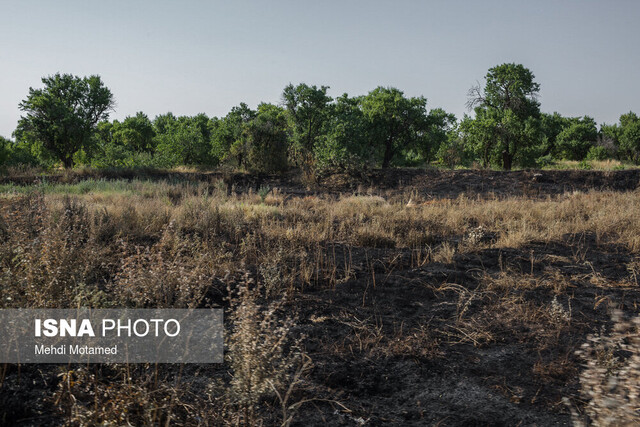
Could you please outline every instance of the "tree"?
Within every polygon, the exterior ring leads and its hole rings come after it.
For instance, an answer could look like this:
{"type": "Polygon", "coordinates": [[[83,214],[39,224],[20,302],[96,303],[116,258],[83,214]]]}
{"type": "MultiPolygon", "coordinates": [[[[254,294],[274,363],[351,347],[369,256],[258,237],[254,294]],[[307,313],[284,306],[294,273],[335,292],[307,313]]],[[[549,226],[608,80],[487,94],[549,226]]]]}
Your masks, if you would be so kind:
{"type": "Polygon", "coordinates": [[[599,136],[600,145],[604,146],[609,152],[613,153],[621,160],[629,160],[635,163],[640,163],[640,119],[633,111],[620,116],[619,124],[608,125],[606,124],[601,125],[599,136]]]}
{"type": "Polygon", "coordinates": [[[114,133],[113,137],[115,143],[126,147],[135,152],[153,152],[155,147],[154,139],[155,135],[155,131],[152,123],[146,114],[139,112],[134,116],[127,116],[122,123],[114,121],[114,133]]]}
{"type": "MultiPolygon", "coordinates": [[[[520,64],[507,63],[490,68],[486,76],[486,83],[483,90],[479,85],[471,88],[467,105],[469,109],[475,109],[476,119],[486,122],[479,128],[485,133],[488,127],[492,129],[495,139],[493,144],[485,149],[493,152],[495,158],[496,150],[499,154],[500,162],[504,169],[510,170],[516,157],[525,157],[528,150],[538,141],[540,127],[539,118],[540,114],[539,103],[537,99],[540,87],[535,81],[532,72],[520,64]]],[[[489,142],[484,139],[485,147],[489,142]]]]}
{"type": "Polygon", "coordinates": [[[337,170],[355,172],[373,162],[374,154],[368,138],[368,124],[361,107],[361,98],[351,98],[346,93],[336,99],[332,109],[332,113],[326,123],[326,131],[317,141],[314,148],[315,167],[318,172],[337,170]]]}
{"type": "MultiPolygon", "coordinates": [[[[465,143],[464,139],[461,136],[461,125],[453,128],[447,133],[447,139],[440,144],[436,153],[436,159],[438,163],[453,169],[458,165],[468,166],[472,158],[473,153],[465,143]]],[[[466,119],[469,116],[465,116],[466,119]]]]}
{"type": "Polygon", "coordinates": [[[81,78],[68,74],[57,74],[41,79],[45,87],[41,89],[30,88],[28,97],[19,104],[19,109],[27,114],[19,119],[17,134],[22,138],[39,144],[62,162],[65,168],[70,168],[74,164],[73,155],[87,144],[98,122],[107,119],[110,111],[114,108],[113,96],[109,89],[105,87],[100,77],[96,75],[81,78]]]}
{"type": "Polygon", "coordinates": [[[383,168],[389,167],[394,159],[404,150],[418,146],[427,127],[426,99],[424,97],[406,98],[401,90],[390,87],[378,87],[365,96],[362,100],[362,110],[368,121],[371,145],[378,151],[378,158],[383,168]]]}
{"type": "Polygon", "coordinates": [[[620,118],[620,122],[619,141],[620,149],[626,156],[630,160],[637,164],[640,162],[640,119],[633,111],[623,115],[620,118]]]}
{"type": "Polygon", "coordinates": [[[247,141],[249,169],[259,172],[281,172],[286,170],[287,166],[287,144],[288,140],[287,129],[287,117],[284,109],[272,104],[263,103],[258,106],[256,117],[247,124],[244,135],[247,141]]]}
{"type": "Polygon", "coordinates": [[[417,147],[417,151],[425,162],[431,162],[436,156],[441,146],[457,139],[456,138],[450,139],[450,136],[456,125],[456,116],[440,108],[429,110],[426,120],[426,126],[423,133],[422,143],[417,147]]]}
{"type": "Polygon", "coordinates": [[[1,136],[0,137],[0,166],[4,165],[8,161],[10,150],[10,146],[12,145],[11,141],[1,136]]]}
{"type": "Polygon", "coordinates": [[[556,143],[557,137],[569,124],[569,119],[555,112],[553,114],[541,113],[540,118],[540,125],[542,137],[542,150],[541,155],[546,156],[556,154],[556,143]]]}
{"type": "Polygon", "coordinates": [[[476,111],[476,117],[473,118],[465,114],[459,126],[459,133],[466,151],[472,152],[484,168],[489,167],[491,163],[496,163],[496,149],[498,137],[498,125],[495,117],[491,116],[489,110],[477,108],[476,111]]]}
{"type": "Polygon", "coordinates": [[[292,133],[291,137],[292,143],[292,156],[297,165],[309,170],[314,162],[313,154],[316,143],[323,133],[324,125],[331,113],[330,105],[332,98],[326,94],[329,86],[316,87],[302,83],[294,87],[291,83],[285,88],[282,97],[283,103],[288,113],[292,133]]]}
{"type": "Polygon", "coordinates": [[[248,107],[246,103],[241,103],[239,106],[233,107],[229,113],[224,118],[210,122],[211,146],[211,155],[220,161],[223,161],[231,157],[235,159],[238,167],[247,167],[248,147],[245,146],[246,140],[243,135],[246,129],[247,124],[256,117],[256,112],[248,107]]]}
{"type": "Polygon", "coordinates": [[[165,167],[171,167],[179,165],[215,165],[217,160],[211,157],[209,119],[203,113],[193,117],[184,116],[176,117],[169,113],[158,117],[153,121],[156,129],[156,158],[159,165],[165,167]]]}
{"type": "Polygon", "coordinates": [[[161,114],[155,117],[153,121],[153,125],[156,135],[166,134],[166,133],[170,132],[170,127],[175,123],[177,119],[172,112],[167,112],[169,113],[161,114]]]}
{"type": "Polygon", "coordinates": [[[557,135],[556,142],[556,149],[559,157],[570,160],[583,160],[591,148],[595,146],[598,134],[595,120],[587,116],[583,118],[570,119],[569,124],[557,135]]]}

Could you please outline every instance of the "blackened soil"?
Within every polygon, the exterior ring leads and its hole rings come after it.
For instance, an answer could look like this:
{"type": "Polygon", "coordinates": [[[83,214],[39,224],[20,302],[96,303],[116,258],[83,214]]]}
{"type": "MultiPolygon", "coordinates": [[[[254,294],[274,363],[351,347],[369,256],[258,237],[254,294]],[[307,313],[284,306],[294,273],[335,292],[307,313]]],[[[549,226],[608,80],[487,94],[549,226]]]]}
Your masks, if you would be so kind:
{"type": "Polygon", "coordinates": [[[175,182],[203,182],[211,184],[212,190],[219,187],[219,182],[223,183],[229,192],[242,193],[250,190],[255,191],[262,187],[277,188],[284,194],[295,196],[318,194],[336,195],[345,192],[383,193],[388,196],[398,193],[412,191],[424,198],[455,198],[463,194],[472,197],[498,197],[515,196],[542,197],[576,191],[600,190],[631,191],[640,186],[640,169],[609,171],[565,170],[522,170],[514,171],[418,169],[396,168],[383,170],[379,169],[357,176],[337,174],[319,178],[317,183],[303,184],[298,171],[294,170],[282,175],[277,175],[210,172],[178,172],[149,169],[123,170],[90,170],[40,175],[31,174],[6,176],[0,176],[0,184],[13,183],[19,185],[29,185],[44,181],[51,183],[75,183],[88,179],[101,179],[110,180],[121,179],[130,180],[134,179],[175,182]]]}
{"type": "Polygon", "coordinates": [[[342,175],[332,175],[321,182],[323,187],[333,190],[347,190],[357,188],[362,188],[363,184],[368,184],[378,191],[403,191],[409,189],[426,198],[455,198],[463,194],[472,197],[496,197],[515,196],[542,197],[575,191],[602,190],[627,191],[636,189],[640,184],[640,170],[600,171],[570,170],[530,170],[508,171],[475,170],[401,169],[391,169],[387,170],[376,170],[358,181],[342,175]]]}
{"type": "Polygon", "coordinates": [[[625,313],[634,313],[640,298],[640,291],[624,265],[633,260],[625,249],[614,245],[597,245],[592,236],[565,236],[562,242],[550,244],[536,243],[520,249],[487,249],[457,256],[450,264],[432,263],[417,267],[397,265],[393,271],[379,271],[375,277],[369,272],[332,290],[306,291],[297,304],[302,320],[301,330],[308,336],[307,349],[316,364],[308,387],[341,405],[325,402],[305,405],[299,425],[417,425],[503,426],[522,425],[571,425],[570,413],[561,398],[578,396],[580,361],[574,353],[592,332],[609,323],[611,307],[621,308],[625,313]],[[523,283],[521,287],[502,290],[486,286],[491,278],[512,277],[523,283]],[[554,297],[571,319],[566,321],[549,315],[554,297]],[[560,292],[551,287],[564,279],[566,287],[560,292]],[[576,242],[580,242],[583,253],[576,260],[576,242]]]}

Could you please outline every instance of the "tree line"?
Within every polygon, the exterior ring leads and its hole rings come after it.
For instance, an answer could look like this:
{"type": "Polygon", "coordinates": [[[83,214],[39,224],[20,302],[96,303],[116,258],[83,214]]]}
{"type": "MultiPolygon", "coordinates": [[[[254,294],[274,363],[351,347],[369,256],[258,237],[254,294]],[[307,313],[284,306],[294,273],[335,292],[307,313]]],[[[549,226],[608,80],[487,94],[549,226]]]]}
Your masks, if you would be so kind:
{"type": "Polygon", "coordinates": [[[285,86],[280,104],[262,103],[254,110],[242,102],[223,117],[191,116],[159,115],[152,120],[142,111],[121,121],[108,119],[114,107],[113,95],[98,76],[80,77],[67,74],[56,74],[42,79],[43,88],[30,88],[28,96],[18,105],[23,113],[11,140],[0,137],[0,165],[27,164],[70,168],[80,164],[98,167],[173,167],[181,165],[228,166],[247,171],[273,173],[296,167],[311,176],[337,171],[358,172],[368,168],[436,164],[448,167],[497,167],[509,170],[514,167],[541,167],[558,160],[596,160],[613,159],[640,164],[640,118],[633,112],[623,114],[618,124],[598,126],[592,117],[569,117],[541,112],[538,98],[540,87],[531,71],[520,64],[507,63],[488,69],[484,84],[473,87],[468,92],[467,106],[473,114],[465,114],[461,120],[439,108],[428,109],[425,97],[409,97],[395,87],[377,87],[365,95],[352,97],[347,94],[334,98],[327,94],[328,87],[302,84],[285,86]]]}

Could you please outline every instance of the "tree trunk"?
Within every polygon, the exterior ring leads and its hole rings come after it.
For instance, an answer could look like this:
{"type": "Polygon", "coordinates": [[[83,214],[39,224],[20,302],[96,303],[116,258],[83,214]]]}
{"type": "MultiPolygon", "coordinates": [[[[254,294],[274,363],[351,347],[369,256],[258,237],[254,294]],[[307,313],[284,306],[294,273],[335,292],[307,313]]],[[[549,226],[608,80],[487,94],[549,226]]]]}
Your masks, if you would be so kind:
{"type": "Polygon", "coordinates": [[[70,169],[73,168],[73,164],[74,165],[72,157],[64,157],[62,160],[64,168],[66,169],[70,169]]]}
{"type": "Polygon", "coordinates": [[[503,162],[503,168],[506,170],[510,170],[512,169],[512,165],[513,155],[508,152],[508,150],[503,150],[502,154],[503,162]]]}
{"type": "Polygon", "coordinates": [[[393,155],[393,140],[389,138],[386,142],[385,147],[385,151],[382,164],[382,168],[384,169],[388,168],[392,159],[393,155]]]}

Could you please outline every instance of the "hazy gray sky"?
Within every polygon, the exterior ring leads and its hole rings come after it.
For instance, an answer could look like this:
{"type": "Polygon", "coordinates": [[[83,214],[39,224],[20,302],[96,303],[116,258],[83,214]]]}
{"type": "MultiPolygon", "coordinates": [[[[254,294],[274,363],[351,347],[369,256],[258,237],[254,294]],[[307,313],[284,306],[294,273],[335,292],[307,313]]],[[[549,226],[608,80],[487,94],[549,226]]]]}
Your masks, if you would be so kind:
{"type": "Polygon", "coordinates": [[[142,110],[151,117],[169,111],[182,116],[203,112],[210,116],[224,116],[232,106],[245,102],[254,108],[260,101],[279,102],[282,89],[290,82],[331,86],[330,95],[362,95],[377,86],[396,86],[410,96],[425,95],[430,108],[441,107],[461,117],[465,110],[467,89],[482,79],[490,67],[506,62],[521,63],[532,70],[541,86],[542,110],[571,116],[590,115],[600,122],[612,123],[630,109],[640,113],[640,0],[597,1],[581,0],[371,1],[187,1],[183,0],[71,1],[0,0],[0,135],[11,136],[20,115],[17,104],[26,97],[29,87],[41,87],[40,77],[60,72],[78,75],[100,74],[116,98],[117,106],[112,118],[123,118],[142,110]]]}

